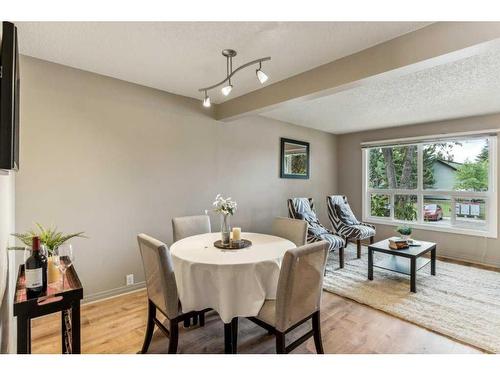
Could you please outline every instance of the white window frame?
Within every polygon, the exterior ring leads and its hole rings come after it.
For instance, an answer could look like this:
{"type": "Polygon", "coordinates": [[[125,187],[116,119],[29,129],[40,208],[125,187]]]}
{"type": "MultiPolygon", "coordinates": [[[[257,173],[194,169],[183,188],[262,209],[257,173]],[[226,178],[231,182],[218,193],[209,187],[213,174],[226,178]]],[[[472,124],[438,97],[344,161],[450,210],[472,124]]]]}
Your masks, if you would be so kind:
{"type": "MultiPolygon", "coordinates": [[[[405,223],[413,228],[427,230],[476,236],[492,238],[498,237],[497,217],[497,136],[483,136],[489,141],[489,159],[488,192],[475,192],[453,191],[434,189],[423,189],[423,145],[435,142],[440,142],[454,140],[453,136],[411,143],[408,139],[395,140],[399,143],[382,144],[374,144],[362,149],[362,178],[363,184],[362,207],[363,220],[370,223],[397,226],[405,223]],[[408,146],[417,145],[417,189],[384,189],[370,188],[368,182],[369,177],[368,172],[368,153],[371,148],[408,146]],[[485,200],[486,214],[486,230],[453,226],[456,218],[455,200],[462,198],[476,198],[485,200]],[[451,215],[450,226],[442,226],[423,221],[423,198],[428,195],[451,197],[451,215]],[[417,195],[417,221],[412,221],[399,220],[394,218],[394,195],[417,195]],[[371,194],[390,195],[390,218],[371,216],[371,194]]],[[[461,137],[465,140],[469,137],[461,137]]]]}

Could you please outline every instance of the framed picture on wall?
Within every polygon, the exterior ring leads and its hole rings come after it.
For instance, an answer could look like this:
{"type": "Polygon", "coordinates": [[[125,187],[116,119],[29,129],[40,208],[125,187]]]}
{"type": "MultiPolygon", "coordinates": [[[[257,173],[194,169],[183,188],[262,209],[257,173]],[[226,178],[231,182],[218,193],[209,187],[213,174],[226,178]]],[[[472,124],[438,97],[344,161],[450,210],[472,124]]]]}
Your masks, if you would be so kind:
{"type": "Polygon", "coordinates": [[[280,138],[280,178],[305,179],[309,179],[310,159],[310,144],[307,142],[284,138],[280,138]]]}

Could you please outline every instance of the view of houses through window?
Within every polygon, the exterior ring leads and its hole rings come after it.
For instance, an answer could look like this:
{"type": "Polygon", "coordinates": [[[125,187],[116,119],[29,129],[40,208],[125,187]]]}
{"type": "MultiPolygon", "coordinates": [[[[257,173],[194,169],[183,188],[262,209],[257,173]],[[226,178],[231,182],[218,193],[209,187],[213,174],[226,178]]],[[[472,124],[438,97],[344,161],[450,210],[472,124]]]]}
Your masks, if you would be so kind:
{"type": "Polygon", "coordinates": [[[495,218],[490,218],[492,205],[497,203],[493,193],[494,172],[490,159],[496,143],[495,137],[473,137],[467,138],[442,140],[422,143],[365,148],[365,180],[366,194],[365,217],[388,221],[415,223],[436,228],[463,228],[485,232],[491,232],[495,218]]]}

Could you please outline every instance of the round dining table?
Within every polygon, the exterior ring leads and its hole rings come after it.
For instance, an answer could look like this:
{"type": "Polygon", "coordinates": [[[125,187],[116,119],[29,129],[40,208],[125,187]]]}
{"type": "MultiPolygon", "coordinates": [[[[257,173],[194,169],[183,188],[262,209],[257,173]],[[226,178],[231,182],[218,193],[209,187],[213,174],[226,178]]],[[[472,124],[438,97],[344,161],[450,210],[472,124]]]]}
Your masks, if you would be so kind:
{"type": "Polygon", "coordinates": [[[194,311],[199,311],[210,308],[217,312],[225,324],[226,352],[231,350],[228,335],[232,335],[230,329],[237,329],[237,317],[256,317],[266,299],[275,299],[278,280],[282,260],[286,251],[296,247],[294,243],[284,238],[265,234],[253,233],[242,233],[240,238],[250,240],[253,244],[247,248],[232,250],[219,249],[214,246],[214,242],[220,239],[220,233],[207,233],[184,238],[174,243],[170,249],[173,262],[179,297],[183,312],[194,311]]]}

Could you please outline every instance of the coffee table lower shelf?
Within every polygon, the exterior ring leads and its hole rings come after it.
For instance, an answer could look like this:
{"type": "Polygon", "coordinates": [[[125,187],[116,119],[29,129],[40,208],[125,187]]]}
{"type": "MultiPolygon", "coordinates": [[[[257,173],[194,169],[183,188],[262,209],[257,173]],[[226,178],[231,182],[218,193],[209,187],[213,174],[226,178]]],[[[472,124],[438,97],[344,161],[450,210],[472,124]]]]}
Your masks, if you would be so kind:
{"type": "MultiPolygon", "coordinates": [[[[394,255],[381,255],[385,258],[383,260],[379,260],[375,263],[374,261],[373,267],[387,270],[407,275],[411,275],[411,262],[409,258],[404,258],[394,255]]],[[[421,257],[416,259],[416,269],[417,271],[424,267],[432,261],[428,258],[421,257]]]]}

